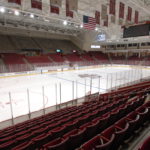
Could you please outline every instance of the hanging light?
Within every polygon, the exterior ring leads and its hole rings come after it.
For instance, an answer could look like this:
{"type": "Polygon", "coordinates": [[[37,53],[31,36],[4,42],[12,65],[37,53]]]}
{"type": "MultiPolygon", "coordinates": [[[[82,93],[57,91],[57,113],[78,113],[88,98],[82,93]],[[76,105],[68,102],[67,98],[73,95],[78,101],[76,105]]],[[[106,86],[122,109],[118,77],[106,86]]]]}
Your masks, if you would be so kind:
{"type": "Polygon", "coordinates": [[[19,16],[20,14],[18,10],[15,10],[14,13],[16,16],[19,16]]]}
{"type": "Polygon", "coordinates": [[[82,25],[81,23],[80,28],[83,28],[83,24],[82,25]]]}
{"type": "Polygon", "coordinates": [[[0,10],[1,13],[5,13],[5,8],[3,7],[1,7],[0,10]]]}
{"type": "Polygon", "coordinates": [[[95,31],[98,31],[98,28],[96,26],[95,31]]]}
{"type": "Polygon", "coordinates": [[[68,23],[65,19],[63,22],[64,25],[67,25],[68,23]]]}
{"type": "Polygon", "coordinates": [[[30,18],[34,18],[34,14],[30,14],[30,18]]]}

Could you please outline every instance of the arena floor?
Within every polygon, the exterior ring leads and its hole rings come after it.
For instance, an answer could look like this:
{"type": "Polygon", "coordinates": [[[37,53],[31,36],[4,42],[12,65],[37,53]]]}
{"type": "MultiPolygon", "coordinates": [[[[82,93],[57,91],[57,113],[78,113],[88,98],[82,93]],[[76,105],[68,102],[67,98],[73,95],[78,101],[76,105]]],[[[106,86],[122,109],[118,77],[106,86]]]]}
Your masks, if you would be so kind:
{"type": "Polygon", "coordinates": [[[37,111],[41,109],[55,105],[60,103],[66,102],[73,99],[82,97],[86,94],[99,92],[102,93],[113,87],[127,84],[141,79],[150,76],[150,68],[133,68],[125,66],[120,67],[116,66],[108,67],[104,67],[92,69],[84,69],[71,71],[67,70],[63,72],[56,72],[37,75],[4,78],[0,78],[0,122],[11,118],[11,108],[10,102],[12,102],[12,109],[14,118],[19,116],[24,115],[29,113],[29,106],[31,112],[37,111]]]}

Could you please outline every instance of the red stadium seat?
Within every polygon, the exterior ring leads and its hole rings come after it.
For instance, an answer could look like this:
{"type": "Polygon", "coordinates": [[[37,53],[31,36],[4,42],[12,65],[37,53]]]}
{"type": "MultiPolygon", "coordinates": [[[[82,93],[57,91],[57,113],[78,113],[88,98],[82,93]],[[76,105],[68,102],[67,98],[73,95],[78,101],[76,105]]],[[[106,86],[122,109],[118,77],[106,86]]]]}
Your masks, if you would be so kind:
{"type": "Polygon", "coordinates": [[[117,140],[117,144],[120,144],[129,137],[129,130],[130,132],[129,128],[130,128],[129,124],[126,120],[125,118],[121,119],[120,120],[116,122],[114,127],[117,129],[117,133],[115,133],[119,135],[119,139],[117,140]]]}
{"type": "Polygon", "coordinates": [[[93,122],[89,125],[87,126],[86,131],[87,136],[89,139],[98,134],[99,122],[98,120],[97,122],[93,122]]]}
{"type": "Polygon", "coordinates": [[[140,124],[140,115],[137,114],[133,112],[131,113],[128,115],[127,115],[126,119],[128,122],[130,126],[130,134],[132,134],[134,130],[138,129],[140,124]]]}
{"type": "Polygon", "coordinates": [[[64,126],[59,127],[55,128],[52,130],[48,132],[52,134],[52,137],[53,139],[58,138],[62,136],[64,136],[62,135],[66,133],[66,127],[64,126]]]}
{"type": "Polygon", "coordinates": [[[113,148],[115,149],[114,146],[115,146],[115,143],[113,142],[114,140],[118,140],[118,135],[115,134],[116,131],[114,126],[112,126],[106,129],[100,134],[101,139],[108,141],[108,142],[111,141],[111,146],[113,150],[113,148]],[[112,137],[113,137],[113,138],[112,137]],[[113,139],[113,140],[112,139],[113,139]]]}
{"type": "Polygon", "coordinates": [[[149,115],[148,117],[149,112],[148,108],[146,108],[143,106],[142,106],[138,108],[137,107],[136,112],[140,115],[141,119],[141,124],[145,122],[147,120],[148,120],[149,115]]]}
{"type": "Polygon", "coordinates": [[[65,139],[61,138],[56,138],[58,139],[55,139],[52,141],[44,145],[43,147],[47,149],[48,150],[67,150],[67,144],[68,138],[65,139]]]}
{"type": "Polygon", "coordinates": [[[0,139],[0,144],[6,143],[7,142],[11,140],[12,139],[16,138],[16,135],[10,135],[12,136],[8,136],[4,138],[0,139]]]}
{"type": "Polygon", "coordinates": [[[81,150],[95,150],[96,145],[101,145],[102,144],[101,141],[99,134],[98,136],[96,136],[81,146],[81,150]]]}
{"type": "Polygon", "coordinates": [[[43,145],[47,143],[52,139],[52,135],[48,133],[46,134],[44,134],[44,133],[40,135],[32,139],[32,140],[35,144],[35,148],[39,148],[43,146],[43,145]]]}
{"type": "Polygon", "coordinates": [[[125,139],[129,138],[129,134],[130,130],[129,131],[130,127],[129,124],[125,118],[123,118],[121,119],[115,123],[115,128],[119,129],[121,132],[125,132],[122,134],[124,134],[122,138],[120,139],[119,138],[118,144],[120,140],[120,143],[124,140],[127,140],[125,139]]]}
{"type": "Polygon", "coordinates": [[[2,144],[0,144],[0,149],[3,150],[7,150],[11,149],[17,145],[16,142],[17,141],[13,139],[10,141],[6,142],[2,144]]]}
{"type": "Polygon", "coordinates": [[[27,134],[21,136],[17,138],[16,137],[17,144],[19,144],[23,143],[27,141],[29,141],[33,138],[33,134],[31,133],[32,134],[27,133],[27,134]]]}
{"type": "Polygon", "coordinates": [[[67,138],[71,136],[72,135],[76,134],[80,131],[77,129],[73,129],[75,130],[72,130],[69,132],[63,135],[63,138],[67,138]]]}
{"type": "Polygon", "coordinates": [[[115,135],[112,135],[111,139],[109,140],[108,140],[104,138],[101,138],[100,136],[101,144],[99,144],[95,146],[95,150],[109,150],[114,149],[112,147],[114,139],[115,139],[115,135]]]}
{"type": "Polygon", "coordinates": [[[77,125],[78,121],[71,121],[67,123],[64,125],[66,127],[67,131],[67,132],[71,131],[77,127],[77,125]]]}
{"type": "Polygon", "coordinates": [[[23,143],[19,145],[18,145],[15,147],[10,150],[33,150],[34,149],[33,144],[31,141],[27,142],[29,141],[23,143]]]}
{"type": "Polygon", "coordinates": [[[69,150],[73,150],[80,146],[84,141],[84,139],[85,131],[87,130],[83,129],[82,130],[78,130],[78,131],[79,132],[69,136],[69,140],[68,144],[69,150]]]}

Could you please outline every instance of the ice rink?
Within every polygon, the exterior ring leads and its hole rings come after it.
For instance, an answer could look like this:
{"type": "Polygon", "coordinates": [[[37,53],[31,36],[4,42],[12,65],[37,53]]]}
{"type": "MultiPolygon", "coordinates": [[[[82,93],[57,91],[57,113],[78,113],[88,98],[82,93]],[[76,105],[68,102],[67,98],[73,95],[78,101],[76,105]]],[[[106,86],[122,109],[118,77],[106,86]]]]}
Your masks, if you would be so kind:
{"type": "Polygon", "coordinates": [[[10,103],[12,103],[13,118],[30,113],[29,111],[33,112],[48,107],[61,103],[77,98],[83,97],[86,94],[99,92],[102,93],[106,91],[111,88],[118,86],[127,84],[141,79],[150,76],[150,69],[146,68],[144,69],[138,68],[125,67],[112,66],[114,67],[108,66],[110,67],[103,67],[92,69],[88,69],[76,70],[72,71],[68,70],[63,72],[58,72],[48,73],[37,75],[3,78],[0,79],[0,122],[11,118],[11,107],[10,103]]]}

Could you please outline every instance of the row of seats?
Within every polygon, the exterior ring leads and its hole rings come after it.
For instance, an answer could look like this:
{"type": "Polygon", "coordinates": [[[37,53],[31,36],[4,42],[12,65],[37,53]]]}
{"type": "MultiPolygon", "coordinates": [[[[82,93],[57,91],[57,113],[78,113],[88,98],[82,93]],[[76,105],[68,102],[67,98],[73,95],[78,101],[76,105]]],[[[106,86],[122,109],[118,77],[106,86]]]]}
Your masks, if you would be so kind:
{"type": "Polygon", "coordinates": [[[81,56],[84,60],[89,61],[94,61],[94,59],[90,54],[86,53],[84,54],[81,55],[81,56]]]}
{"type": "MultiPolygon", "coordinates": [[[[40,148],[45,149],[49,149],[49,147],[53,145],[57,150],[59,145],[60,140],[62,144],[69,146],[68,145],[63,143],[75,143],[77,144],[72,144],[66,149],[72,150],[78,147],[85,142],[100,132],[107,127],[108,127],[113,123],[124,116],[124,111],[128,112],[132,110],[143,103],[144,98],[140,99],[141,96],[146,94],[144,87],[143,90],[142,95],[138,93],[131,96],[129,92],[120,95],[120,93],[116,94],[111,98],[96,100],[89,101],[89,102],[79,106],[75,106],[67,108],[33,119],[2,130],[0,132],[0,149],[8,149],[12,148],[17,149],[38,149],[40,148]],[[129,98],[133,98],[132,101],[127,102],[129,98]],[[100,131],[96,128],[99,127],[100,131]],[[118,112],[118,107],[120,108],[118,112]],[[107,121],[107,125],[105,124],[107,121]],[[128,105],[128,107],[125,106],[128,105]]],[[[148,89],[149,86],[145,86],[145,89],[148,89]]]]}
{"type": "MultiPolygon", "coordinates": [[[[84,144],[83,144],[79,150],[116,150],[123,141],[127,139],[132,135],[134,131],[138,129],[145,121],[149,120],[150,112],[150,102],[149,102],[145,104],[139,107],[134,111],[133,111],[124,117],[122,118],[113,125],[106,129],[98,135],[93,138],[84,144]]],[[[145,150],[147,149],[142,149],[145,150]]],[[[135,106],[134,108],[136,108],[135,106]]]]}
{"type": "MultiPolygon", "coordinates": [[[[103,130],[103,129],[107,127],[118,119],[118,117],[123,113],[118,113],[118,112],[117,108],[114,109],[110,112],[112,113],[108,112],[106,113],[100,117],[98,117],[94,119],[87,123],[84,123],[84,124],[80,126],[80,133],[83,133],[78,135],[79,136],[77,140],[76,138],[76,141],[70,141],[66,142],[66,138],[65,140],[64,136],[61,143],[57,143],[56,140],[54,140],[45,145],[44,146],[45,149],[59,149],[63,150],[68,149],[73,149],[77,148],[73,146],[75,146],[75,144],[81,145],[80,144],[88,140],[98,133],[99,132],[103,130]],[[69,147],[70,142],[71,144],[69,147]],[[49,147],[46,147],[47,146],[49,147]]],[[[128,111],[134,107],[130,107],[130,109],[128,108],[124,109],[128,111]]],[[[72,136],[70,132],[70,137],[72,136]]],[[[137,104],[140,105],[140,103],[137,104]]],[[[121,112],[123,112],[122,110],[121,112]]],[[[125,114],[125,111],[124,112],[125,114]]]]}
{"type": "MultiPolygon", "coordinates": [[[[142,61],[142,65],[146,65],[144,66],[150,65],[149,60],[150,59],[145,59],[143,62],[143,58],[139,58],[134,56],[133,57],[129,57],[128,59],[121,56],[119,58],[118,56],[116,57],[110,55],[111,61],[109,61],[109,57],[105,54],[101,52],[87,52],[89,53],[81,54],[74,53],[70,54],[60,55],[59,53],[51,54],[47,54],[39,56],[26,56],[26,57],[23,55],[12,53],[8,54],[6,53],[0,54],[4,57],[1,57],[6,65],[8,69],[8,72],[15,72],[28,71],[32,69],[34,69],[34,67],[33,68],[29,68],[29,67],[27,64],[28,61],[28,63],[34,66],[45,66],[56,65],[55,63],[57,63],[57,65],[60,63],[64,63],[67,61],[71,63],[75,63],[81,65],[81,66],[86,65],[105,64],[117,64],[136,65],[141,64],[142,61]],[[25,62],[26,59],[27,62],[26,62],[25,62]]],[[[3,68],[3,70],[1,72],[5,70],[3,68]]]]}
{"type": "Polygon", "coordinates": [[[105,54],[101,52],[90,52],[91,56],[95,58],[100,61],[101,64],[110,64],[110,62],[107,54],[105,54]]]}
{"type": "MultiPolygon", "coordinates": [[[[59,133],[58,132],[66,130],[63,126],[63,128],[59,127],[61,123],[61,125],[64,123],[68,123],[69,128],[67,128],[68,132],[72,125],[74,127],[76,120],[77,122],[76,126],[79,127],[85,120],[93,117],[94,119],[95,117],[95,115],[100,115],[100,113],[102,114],[107,111],[110,111],[111,106],[113,107],[115,106],[110,105],[108,102],[100,104],[100,103],[93,103],[83,106],[70,108],[69,111],[70,112],[66,111],[64,112],[64,116],[62,112],[57,116],[58,115],[51,115],[43,116],[46,118],[40,118],[40,120],[36,119],[34,123],[34,121],[32,121],[29,123],[24,123],[24,125],[17,125],[13,128],[9,128],[2,131],[1,132],[0,141],[2,145],[1,144],[1,148],[9,145],[9,146],[13,147],[12,146],[11,144],[15,145],[16,143],[17,142],[8,141],[11,140],[13,137],[13,139],[17,137],[17,141],[20,145],[21,144],[24,142],[21,140],[25,140],[33,137],[34,136],[36,137],[35,139],[33,138],[33,141],[37,144],[38,143],[42,144],[41,140],[40,142],[35,142],[38,138],[37,135],[39,135],[39,139],[45,133],[46,133],[51,130],[51,133],[55,132],[59,133]],[[92,113],[91,112],[96,110],[96,108],[99,109],[100,110],[92,113]],[[39,126],[35,127],[35,123],[37,125],[41,124],[41,126],[39,126]],[[103,109],[100,107],[104,107],[102,106],[106,105],[103,109]],[[87,116],[88,112],[89,114],[89,116],[87,116]],[[106,104],[108,103],[108,106],[106,104]],[[82,116],[85,115],[86,114],[86,116],[82,116]],[[78,120],[75,119],[79,118],[78,119],[78,120]],[[70,118],[69,116],[70,114],[70,118]],[[67,120],[66,118],[67,116],[67,120]]],[[[47,134],[43,136],[50,137],[51,134],[47,135],[47,134]]],[[[122,100],[120,103],[124,103],[126,101],[122,100]]],[[[116,104],[116,106],[118,102],[119,104],[119,100],[116,104]]],[[[43,141],[46,143],[46,140],[43,141]]],[[[39,147],[40,147],[40,145],[36,146],[39,147]]],[[[54,139],[54,134],[53,137],[54,139]]]]}
{"type": "MultiPolygon", "coordinates": [[[[50,121],[44,123],[44,125],[48,125],[48,124],[51,124],[51,125],[49,125],[49,128],[45,128],[46,131],[47,131],[47,129],[49,130],[51,126],[51,128],[54,128],[60,125],[60,123],[54,123],[52,124],[52,122],[50,121]]],[[[1,140],[1,143],[3,142],[4,143],[4,140],[6,141],[6,140],[8,140],[8,138],[3,138],[4,136],[8,136],[8,134],[5,134],[3,135],[1,134],[1,137],[3,140],[1,140]]],[[[31,126],[29,126],[29,129],[32,130],[32,131],[35,130],[35,128],[33,128],[31,126]]],[[[41,134],[44,133],[44,130],[41,131],[41,134]]],[[[77,115],[72,116],[75,118],[77,117],[77,115]]],[[[17,137],[21,134],[19,133],[19,135],[17,134],[17,137]]],[[[18,132],[18,130],[15,131],[15,132],[18,132]]],[[[13,137],[9,137],[9,139],[13,137]]],[[[58,121],[60,118],[58,118],[58,121]]],[[[42,122],[40,122],[41,124],[42,122]]],[[[22,134],[24,134],[24,132],[22,134]]],[[[53,121],[56,122],[56,121],[53,121]]],[[[13,134],[14,134],[14,131],[13,134]]],[[[77,112],[76,112],[77,113],[77,112]]],[[[79,114],[78,115],[79,115],[79,114]]],[[[66,120],[66,119],[65,119],[66,120]]],[[[63,121],[64,121],[64,120],[63,121]]],[[[37,123],[37,122],[36,122],[37,123]]],[[[36,128],[37,129],[37,128],[36,128]]],[[[19,130],[20,131],[20,130],[19,130]]],[[[38,131],[39,131],[39,130],[38,131]]],[[[58,130],[57,130],[58,131],[58,130]]],[[[8,131],[7,131],[8,132],[8,131]]],[[[9,131],[10,132],[10,131],[9,131]]],[[[26,132],[26,131],[25,132],[26,132]]]]}
{"type": "Polygon", "coordinates": [[[36,67],[45,66],[49,66],[51,62],[52,64],[52,61],[47,57],[49,56],[44,55],[42,56],[27,56],[25,57],[27,61],[33,65],[38,66],[36,67]]]}
{"type": "Polygon", "coordinates": [[[25,71],[29,71],[30,69],[26,63],[25,63],[24,59],[24,55],[17,54],[13,53],[8,53],[10,54],[3,54],[2,57],[1,57],[6,65],[6,66],[10,73],[11,72],[18,72],[25,71]]]}
{"type": "MultiPolygon", "coordinates": [[[[49,66],[54,65],[58,65],[59,63],[63,63],[67,61],[71,63],[78,63],[78,64],[83,66],[84,65],[94,65],[95,63],[99,63],[99,60],[104,61],[104,54],[100,53],[96,53],[96,55],[92,55],[88,53],[87,53],[80,55],[76,53],[62,55],[58,53],[52,54],[48,54],[37,56],[26,56],[21,54],[11,53],[2,53],[1,55],[0,53],[1,58],[4,62],[5,63],[8,70],[8,72],[15,72],[28,71],[34,69],[34,67],[49,66]],[[34,66],[29,68],[28,63],[34,66]],[[96,58],[97,56],[98,58],[97,60],[96,58]],[[95,60],[94,58],[95,57],[95,60]],[[56,63],[58,64],[55,64],[56,63]]],[[[4,72],[4,68],[3,70],[1,69],[2,71],[0,72],[4,72]]]]}
{"type": "Polygon", "coordinates": [[[55,62],[64,62],[65,61],[64,57],[60,54],[49,54],[48,56],[55,62]]]}
{"type": "Polygon", "coordinates": [[[66,137],[66,135],[63,136],[61,140],[62,140],[60,144],[56,139],[48,143],[43,146],[44,149],[59,149],[64,150],[68,149],[73,150],[84,142],[88,140],[98,133],[98,132],[102,130],[114,122],[117,118],[116,114],[118,114],[117,108],[110,107],[112,108],[107,112],[102,115],[94,116],[94,117],[89,120],[91,121],[86,122],[82,122],[82,123],[79,128],[78,126],[79,132],[75,137],[74,134],[75,131],[71,130],[69,134],[68,132],[66,137]],[[67,141],[66,139],[67,137],[67,141]]]}
{"type": "Polygon", "coordinates": [[[111,60],[113,64],[120,64],[133,65],[137,65],[141,63],[141,62],[145,59],[141,57],[140,59],[138,56],[132,56],[128,57],[122,56],[114,56],[114,54],[110,54],[111,60]]]}
{"type": "Polygon", "coordinates": [[[75,54],[69,54],[65,55],[65,57],[68,61],[73,62],[78,62],[83,61],[80,57],[79,55],[75,54]]]}
{"type": "Polygon", "coordinates": [[[125,95],[127,93],[132,96],[136,93],[138,92],[139,96],[140,94],[149,93],[149,89],[150,83],[149,81],[144,81],[146,82],[141,82],[137,84],[136,83],[133,87],[133,85],[121,88],[117,90],[109,92],[110,93],[105,93],[100,95],[99,99],[105,100],[106,99],[115,97],[115,95],[120,94],[121,96],[121,94],[125,95]]]}

